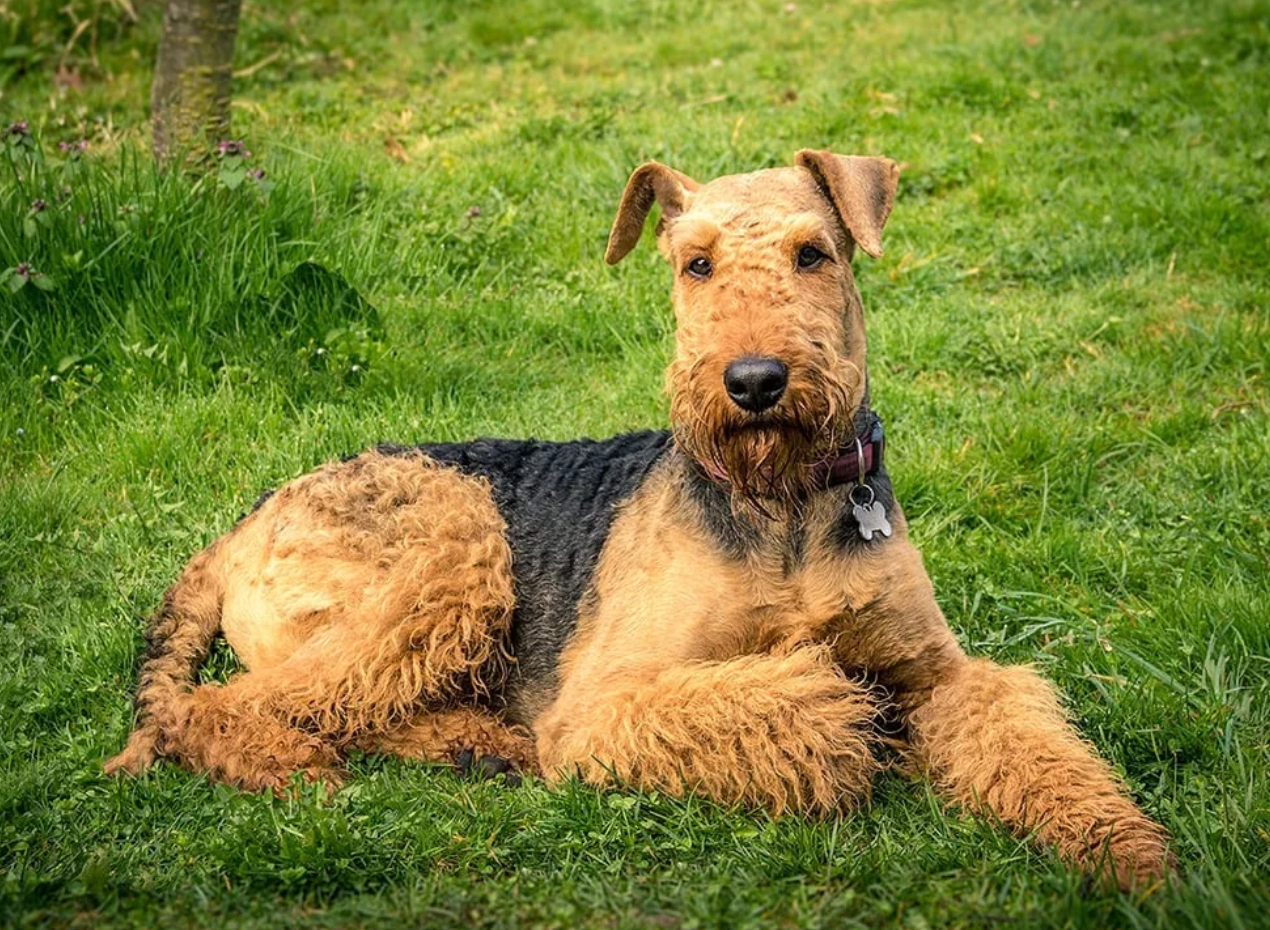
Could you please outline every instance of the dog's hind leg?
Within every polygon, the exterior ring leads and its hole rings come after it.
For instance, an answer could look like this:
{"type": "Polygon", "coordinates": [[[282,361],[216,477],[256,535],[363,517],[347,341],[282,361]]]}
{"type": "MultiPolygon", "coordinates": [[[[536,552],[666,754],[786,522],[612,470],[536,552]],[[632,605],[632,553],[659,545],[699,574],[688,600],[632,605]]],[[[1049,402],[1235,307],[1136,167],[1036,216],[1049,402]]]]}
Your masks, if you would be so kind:
{"type": "Polygon", "coordinates": [[[866,794],[880,766],[873,753],[877,705],[864,688],[846,679],[830,662],[827,648],[801,647],[783,655],[751,655],[723,661],[687,663],[651,674],[614,675],[588,695],[584,704],[554,705],[537,728],[541,763],[550,779],[577,773],[590,783],[624,782],[677,795],[694,790],[724,804],[739,803],[764,807],[775,813],[787,810],[822,813],[850,806],[866,794]]]}
{"type": "Polygon", "coordinates": [[[537,762],[533,737],[528,730],[508,724],[490,711],[473,707],[459,707],[440,710],[421,710],[417,715],[385,730],[370,731],[357,740],[357,747],[367,752],[383,752],[406,758],[428,761],[460,763],[465,754],[475,760],[491,757],[501,758],[522,771],[537,772],[537,762]]]}
{"type": "Polygon", "coordinates": [[[277,787],[292,771],[332,779],[340,751],[365,733],[389,729],[426,707],[473,701],[502,687],[514,593],[506,528],[486,484],[413,453],[390,455],[370,453],[307,475],[278,491],[207,553],[206,585],[188,586],[200,559],[194,561],[169,600],[202,593],[195,606],[161,611],[162,649],[142,668],[140,733],[108,769],[138,771],[159,755],[247,788],[277,787]],[[194,673],[218,627],[249,671],[225,685],[190,689],[194,673]]]}
{"type": "Polygon", "coordinates": [[[339,783],[341,754],[349,746],[430,761],[455,761],[462,750],[502,758],[522,769],[534,770],[533,742],[528,733],[512,729],[487,710],[471,707],[410,711],[404,695],[428,692],[428,673],[422,687],[408,651],[391,657],[386,668],[377,648],[384,646],[368,636],[329,635],[315,638],[277,667],[240,674],[225,685],[204,685],[177,700],[178,725],[163,733],[162,755],[194,771],[206,771],[216,779],[251,790],[281,789],[297,771],[310,780],[339,783]]]}
{"type": "Polygon", "coordinates": [[[331,741],[288,722],[276,713],[272,697],[276,694],[270,674],[249,672],[238,675],[225,685],[203,685],[173,702],[178,722],[163,732],[160,743],[161,755],[194,771],[207,772],[219,781],[250,790],[283,790],[293,773],[302,773],[307,780],[338,784],[340,779],[338,747],[331,741]]]}
{"type": "Polygon", "coordinates": [[[147,651],[142,661],[135,699],[135,727],[124,750],[104,763],[106,773],[124,772],[139,774],[149,767],[161,753],[162,733],[178,724],[182,699],[187,697],[220,627],[222,601],[224,589],[216,558],[216,543],[190,561],[177,582],[166,592],[162,605],[146,630],[147,651]]]}
{"type": "Polygon", "coordinates": [[[166,594],[162,605],[146,631],[147,653],[143,659],[135,698],[136,724],[124,750],[104,764],[105,773],[141,774],[159,757],[171,759],[197,771],[207,771],[223,781],[254,789],[281,787],[294,770],[333,781],[336,756],[331,745],[289,725],[268,710],[266,674],[250,672],[238,675],[227,685],[195,685],[197,674],[221,625],[225,587],[223,554],[220,540],[194,558],[166,594]]]}

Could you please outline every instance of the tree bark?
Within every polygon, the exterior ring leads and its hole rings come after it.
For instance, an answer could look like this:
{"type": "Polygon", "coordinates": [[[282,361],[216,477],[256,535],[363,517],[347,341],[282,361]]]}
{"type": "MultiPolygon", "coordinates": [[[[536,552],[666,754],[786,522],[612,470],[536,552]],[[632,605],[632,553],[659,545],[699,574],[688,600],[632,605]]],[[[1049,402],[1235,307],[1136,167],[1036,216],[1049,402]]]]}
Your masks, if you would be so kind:
{"type": "Polygon", "coordinates": [[[162,163],[182,154],[191,159],[202,158],[212,143],[227,136],[230,123],[232,61],[242,0],[167,0],[152,90],[153,145],[156,156],[162,163]]]}

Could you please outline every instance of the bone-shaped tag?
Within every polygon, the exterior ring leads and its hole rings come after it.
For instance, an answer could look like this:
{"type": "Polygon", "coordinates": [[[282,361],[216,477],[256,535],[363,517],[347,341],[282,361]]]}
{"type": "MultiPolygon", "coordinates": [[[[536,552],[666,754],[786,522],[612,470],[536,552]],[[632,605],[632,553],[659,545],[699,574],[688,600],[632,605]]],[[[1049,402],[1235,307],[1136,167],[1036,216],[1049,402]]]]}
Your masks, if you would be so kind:
{"type": "Polygon", "coordinates": [[[857,522],[860,535],[864,541],[871,541],[875,533],[879,533],[888,538],[892,535],[892,527],[887,518],[883,505],[875,500],[866,505],[854,504],[852,512],[857,522]]]}

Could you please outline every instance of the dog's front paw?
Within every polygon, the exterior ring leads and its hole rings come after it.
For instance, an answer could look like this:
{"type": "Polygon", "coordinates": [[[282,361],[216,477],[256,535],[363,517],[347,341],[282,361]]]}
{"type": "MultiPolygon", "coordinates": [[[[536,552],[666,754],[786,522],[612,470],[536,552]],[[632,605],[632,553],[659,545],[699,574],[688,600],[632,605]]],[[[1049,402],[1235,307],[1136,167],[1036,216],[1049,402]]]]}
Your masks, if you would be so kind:
{"type": "Polygon", "coordinates": [[[1141,827],[1126,829],[1113,834],[1102,871],[1104,879],[1125,891],[1142,891],[1175,875],[1178,868],[1177,860],[1167,845],[1167,837],[1163,830],[1149,820],[1141,827]]]}

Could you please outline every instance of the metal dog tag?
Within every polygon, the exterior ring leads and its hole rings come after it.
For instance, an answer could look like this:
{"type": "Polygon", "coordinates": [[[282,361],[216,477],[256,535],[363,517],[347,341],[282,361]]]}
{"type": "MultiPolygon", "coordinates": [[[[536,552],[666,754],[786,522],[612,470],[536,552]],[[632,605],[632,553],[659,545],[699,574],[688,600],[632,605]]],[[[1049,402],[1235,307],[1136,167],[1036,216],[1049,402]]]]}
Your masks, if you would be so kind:
{"type": "Polygon", "coordinates": [[[858,524],[858,528],[861,538],[865,541],[871,541],[875,533],[879,533],[883,536],[889,538],[893,531],[885,512],[883,505],[875,500],[872,489],[865,484],[852,489],[853,515],[858,524]],[[868,492],[868,503],[862,503],[856,500],[856,491],[862,488],[868,492]]]}

